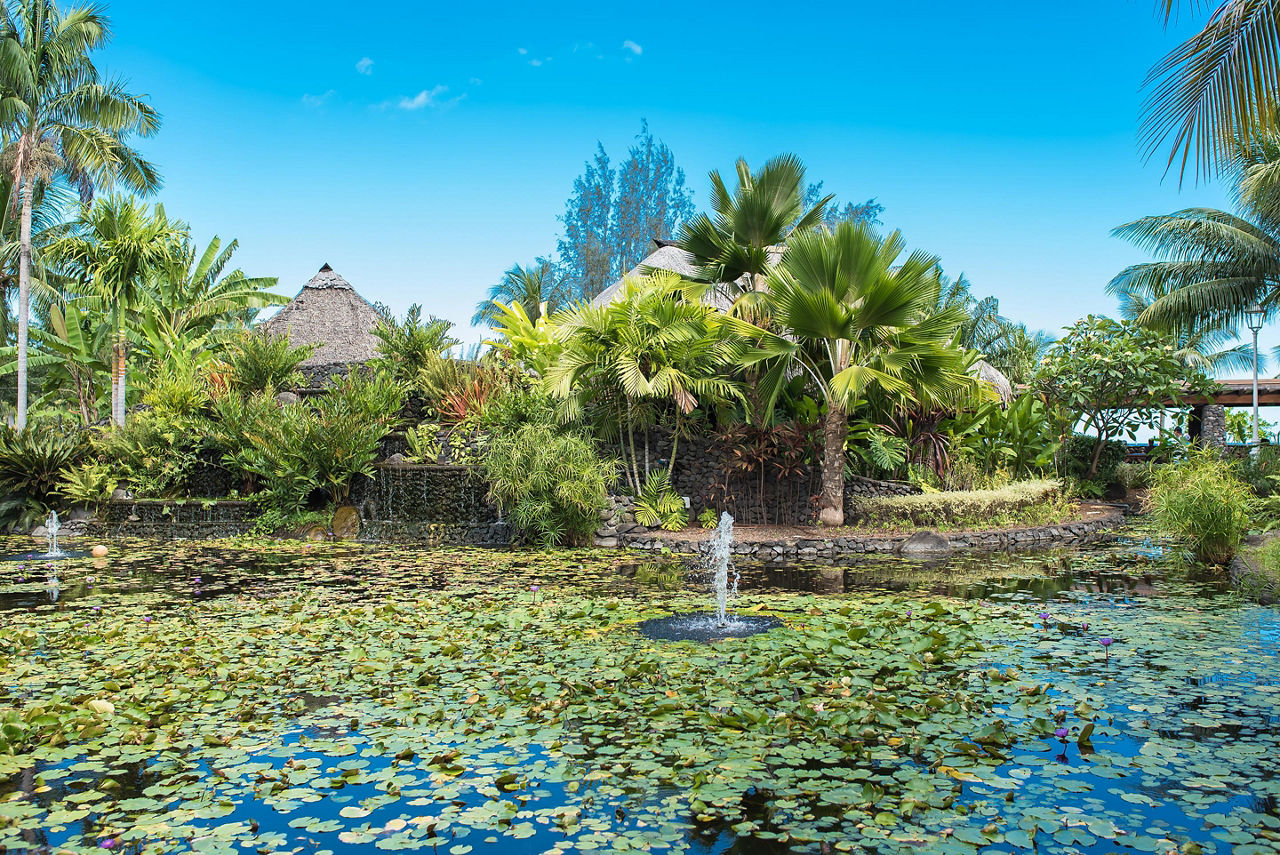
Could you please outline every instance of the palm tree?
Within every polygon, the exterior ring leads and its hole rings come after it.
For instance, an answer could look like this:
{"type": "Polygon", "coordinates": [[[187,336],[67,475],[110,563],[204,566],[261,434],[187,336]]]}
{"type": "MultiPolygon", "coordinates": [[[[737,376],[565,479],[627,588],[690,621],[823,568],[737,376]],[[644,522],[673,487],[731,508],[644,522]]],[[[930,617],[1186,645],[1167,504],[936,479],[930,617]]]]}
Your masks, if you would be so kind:
{"type": "Polygon", "coordinates": [[[809,210],[804,210],[805,168],[799,158],[788,153],[771,159],[753,174],[745,160],[736,162],[738,187],[731,193],[717,170],[709,175],[712,186],[711,201],[714,217],[701,214],[682,225],[678,245],[691,255],[698,270],[698,279],[717,287],[728,300],[763,290],[766,273],[790,236],[821,224],[831,195],[823,197],[809,210]]]}
{"type": "Polygon", "coordinates": [[[572,416],[594,409],[603,418],[606,431],[619,439],[627,478],[637,495],[649,472],[646,442],[643,468],[636,450],[635,427],[648,426],[654,406],[671,403],[675,412],[671,453],[667,463],[668,477],[673,472],[684,419],[697,408],[738,395],[735,385],[725,374],[734,365],[739,346],[724,323],[725,316],[703,303],[682,299],[680,276],[662,271],[647,277],[627,280],[620,298],[603,307],[581,304],[557,317],[557,334],[564,347],[555,363],[548,368],[546,382],[551,391],[567,403],[572,416]]]}
{"type": "Polygon", "coordinates": [[[131,197],[112,195],[83,207],[70,233],[49,245],[48,255],[76,274],[86,295],[85,304],[110,316],[113,335],[112,364],[112,422],[121,427],[125,422],[126,394],[127,319],[129,311],[137,307],[148,279],[158,275],[174,264],[187,237],[184,225],[168,220],[162,205],[157,205],[153,210],[131,197]]]}
{"type": "Polygon", "coordinates": [[[1280,307],[1277,301],[1280,272],[1280,136],[1274,135],[1250,141],[1236,141],[1232,165],[1232,179],[1240,205],[1240,214],[1209,208],[1188,208],[1169,214],[1144,217],[1116,228],[1112,233],[1157,256],[1157,261],[1133,265],[1120,272],[1107,286],[1111,294],[1141,298],[1143,306],[1136,318],[1143,326],[1161,330],[1199,331],[1235,328],[1243,319],[1244,310],[1254,304],[1262,305],[1270,319],[1280,307]]]}
{"type": "Polygon", "coordinates": [[[867,225],[844,222],[833,231],[811,231],[791,236],[779,266],[770,271],[763,303],[778,332],[770,331],[733,318],[728,321],[746,337],[760,341],[745,361],[773,363],[762,381],[771,402],[789,373],[803,372],[813,383],[826,403],[820,520],[825,525],[843,525],[844,469],[849,415],[871,389],[911,398],[913,385],[939,390],[972,385],[964,372],[966,353],[950,344],[965,316],[959,307],[938,308],[938,258],[917,250],[901,260],[906,246],[898,231],[880,239],[867,225]]]}
{"type": "MultiPolygon", "coordinates": [[[[1193,157],[1197,174],[1209,176],[1231,165],[1235,140],[1278,131],[1275,107],[1280,85],[1280,0],[1219,0],[1202,29],[1174,49],[1150,71],[1146,83],[1150,93],[1143,110],[1142,140],[1150,157],[1172,140],[1165,170],[1171,169],[1180,158],[1179,173],[1183,178],[1193,157]]],[[[1184,4],[1178,0],[1158,0],[1166,25],[1184,4]]]]}
{"type": "Polygon", "coordinates": [[[558,279],[554,266],[546,259],[539,259],[536,265],[523,266],[519,264],[514,265],[504,273],[501,281],[489,289],[486,299],[479,303],[471,321],[474,326],[483,325],[493,327],[501,318],[501,308],[516,303],[520,304],[529,320],[535,323],[543,316],[552,314],[569,303],[569,294],[563,282],[558,279]]]}
{"type": "Polygon", "coordinates": [[[83,201],[89,201],[96,186],[120,183],[139,192],[153,192],[160,184],[156,170],[125,142],[130,133],[149,135],[158,129],[159,116],[145,101],[127,92],[122,81],[103,81],[88,54],[105,43],[109,35],[108,20],[95,6],[63,12],[50,0],[12,0],[0,6],[0,129],[8,142],[2,164],[11,175],[20,213],[17,426],[25,428],[27,413],[27,361],[33,213],[37,185],[61,176],[79,191],[83,201]]]}

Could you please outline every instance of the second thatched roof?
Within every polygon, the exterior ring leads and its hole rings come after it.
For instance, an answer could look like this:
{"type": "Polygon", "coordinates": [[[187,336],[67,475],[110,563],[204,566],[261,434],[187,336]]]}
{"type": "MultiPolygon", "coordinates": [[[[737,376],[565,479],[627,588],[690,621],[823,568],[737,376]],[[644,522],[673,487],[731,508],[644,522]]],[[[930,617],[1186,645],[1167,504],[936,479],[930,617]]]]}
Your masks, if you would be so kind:
{"type": "Polygon", "coordinates": [[[372,305],[357,293],[349,283],[326,263],[320,270],[281,311],[264,323],[266,331],[275,335],[288,334],[292,345],[319,345],[310,357],[299,367],[312,378],[327,374],[345,374],[354,365],[376,358],[378,339],[372,334],[380,317],[372,305]]]}

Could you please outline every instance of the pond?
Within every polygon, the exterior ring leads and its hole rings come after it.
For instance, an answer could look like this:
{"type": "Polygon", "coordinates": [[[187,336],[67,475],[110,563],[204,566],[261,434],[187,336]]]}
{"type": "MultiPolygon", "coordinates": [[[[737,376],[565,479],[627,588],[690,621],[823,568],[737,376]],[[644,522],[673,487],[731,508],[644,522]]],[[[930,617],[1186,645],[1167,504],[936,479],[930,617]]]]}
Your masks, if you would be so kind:
{"type": "MultiPolygon", "coordinates": [[[[1027,555],[966,556],[931,565],[877,558],[845,567],[742,567],[737,613],[779,618],[782,626],[760,635],[705,644],[648,640],[636,631],[643,619],[710,609],[705,579],[681,560],[596,551],[547,552],[287,543],[116,544],[110,557],[60,562],[0,564],[0,852],[377,852],[404,849],[437,853],[620,851],[724,853],[921,852],[1275,852],[1280,845],[1280,613],[1243,602],[1173,547],[1135,528],[1112,543],[1027,555]]],[[[29,544],[10,541],[0,551],[19,552],[29,544]]]]}

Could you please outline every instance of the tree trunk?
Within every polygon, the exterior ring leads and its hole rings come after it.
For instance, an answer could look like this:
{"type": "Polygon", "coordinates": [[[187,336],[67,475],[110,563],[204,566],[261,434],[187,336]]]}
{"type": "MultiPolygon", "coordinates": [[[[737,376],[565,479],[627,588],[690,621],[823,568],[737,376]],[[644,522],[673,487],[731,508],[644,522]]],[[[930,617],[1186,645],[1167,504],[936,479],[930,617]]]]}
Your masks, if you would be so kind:
{"type": "Polygon", "coordinates": [[[1095,477],[1102,450],[1106,441],[1100,434],[1095,444],[1089,467],[1085,475],[1085,480],[1091,480],[1095,477]]]}
{"type": "Polygon", "coordinates": [[[827,526],[839,526],[844,524],[844,449],[848,431],[847,425],[848,415],[843,406],[831,401],[824,419],[824,446],[821,470],[822,480],[819,513],[820,524],[827,526]]]}
{"type": "Polygon", "coordinates": [[[28,414],[28,352],[30,284],[30,272],[32,253],[31,230],[32,226],[33,180],[25,176],[21,181],[21,205],[20,228],[18,321],[17,360],[17,403],[16,426],[19,431],[26,428],[28,414]]]}
{"type": "Polygon", "coordinates": [[[123,427],[125,423],[126,399],[126,335],[122,327],[117,333],[117,338],[114,346],[112,380],[112,423],[117,427],[123,427]]]}

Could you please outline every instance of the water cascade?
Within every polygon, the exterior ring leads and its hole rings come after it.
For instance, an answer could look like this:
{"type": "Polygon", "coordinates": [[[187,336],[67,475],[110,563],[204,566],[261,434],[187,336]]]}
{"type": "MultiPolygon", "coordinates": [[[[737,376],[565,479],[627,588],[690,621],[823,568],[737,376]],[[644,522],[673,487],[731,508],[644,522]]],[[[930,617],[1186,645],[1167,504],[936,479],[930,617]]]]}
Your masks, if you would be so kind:
{"type": "Polygon", "coordinates": [[[56,511],[50,511],[45,525],[47,532],[48,549],[46,555],[40,557],[45,558],[59,558],[66,557],[66,553],[61,550],[58,545],[58,533],[61,527],[56,511]]]}

